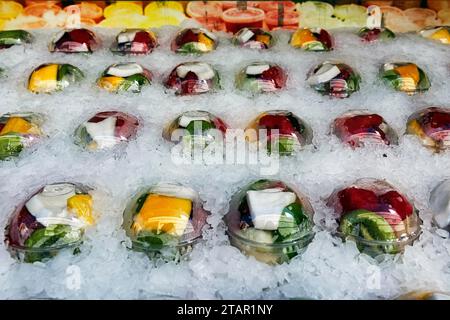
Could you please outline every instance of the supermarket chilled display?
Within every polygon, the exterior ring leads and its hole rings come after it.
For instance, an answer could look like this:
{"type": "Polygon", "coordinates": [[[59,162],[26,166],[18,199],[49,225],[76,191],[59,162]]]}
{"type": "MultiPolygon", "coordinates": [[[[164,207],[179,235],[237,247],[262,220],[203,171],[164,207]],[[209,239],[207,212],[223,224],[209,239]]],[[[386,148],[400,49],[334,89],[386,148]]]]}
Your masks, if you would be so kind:
{"type": "Polygon", "coordinates": [[[0,252],[0,298],[75,299],[162,299],[447,299],[450,292],[450,175],[450,97],[449,84],[450,2],[446,1],[332,1],[26,1],[0,1],[0,172],[3,183],[0,192],[0,227],[5,230],[0,252]],[[71,267],[81,274],[80,290],[71,290],[65,283],[71,267]],[[375,273],[378,284],[369,283],[375,273]]]}

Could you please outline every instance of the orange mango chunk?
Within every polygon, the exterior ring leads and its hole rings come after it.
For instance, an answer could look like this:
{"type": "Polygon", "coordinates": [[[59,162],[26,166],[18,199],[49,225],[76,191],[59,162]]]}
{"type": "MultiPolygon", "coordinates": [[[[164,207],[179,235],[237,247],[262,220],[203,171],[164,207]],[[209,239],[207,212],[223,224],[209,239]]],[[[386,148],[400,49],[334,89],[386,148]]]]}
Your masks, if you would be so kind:
{"type": "Polygon", "coordinates": [[[95,221],[93,216],[92,203],[92,196],[85,194],[79,194],[69,198],[67,201],[67,206],[69,210],[76,214],[78,218],[79,218],[89,225],[93,225],[95,221]]]}
{"type": "Polygon", "coordinates": [[[111,76],[104,76],[106,77],[101,77],[98,82],[98,86],[108,91],[112,92],[117,90],[124,80],[125,79],[121,77],[111,76]]]}
{"type": "Polygon", "coordinates": [[[203,33],[199,33],[198,38],[198,42],[205,44],[205,45],[208,50],[212,50],[214,46],[214,41],[208,37],[204,34],[203,33]]]}
{"type": "Polygon", "coordinates": [[[42,92],[45,93],[51,92],[57,89],[57,80],[58,64],[51,64],[34,71],[30,77],[29,82],[28,89],[33,92],[38,93],[42,92]]]}
{"type": "Polygon", "coordinates": [[[306,29],[298,29],[292,36],[291,41],[291,45],[295,47],[303,46],[311,42],[313,42],[317,41],[313,34],[310,30],[306,29]]]}
{"type": "Polygon", "coordinates": [[[183,234],[188,222],[192,208],[192,204],[191,200],[178,198],[155,194],[150,194],[147,198],[139,213],[135,217],[133,227],[136,233],[143,230],[158,233],[166,233],[179,236],[183,234]]]}
{"type": "Polygon", "coordinates": [[[270,44],[270,36],[266,35],[257,35],[256,38],[256,40],[262,43],[263,43],[267,46],[271,45],[270,44]]]}
{"type": "Polygon", "coordinates": [[[413,80],[416,85],[417,85],[420,79],[420,77],[418,69],[416,65],[414,64],[408,64],[406,65],[397,67],[395,70],[401,77],[405,78],[409,78],[413,80]]]}
{"type": "Polygon", "coordinates": [[[2,130],[1,129],[0,135],[3,135],[8,133],[12,133],[27,134],[32,127],[31,123],[19,117],[13,117],[9,118],[2,130]]]}

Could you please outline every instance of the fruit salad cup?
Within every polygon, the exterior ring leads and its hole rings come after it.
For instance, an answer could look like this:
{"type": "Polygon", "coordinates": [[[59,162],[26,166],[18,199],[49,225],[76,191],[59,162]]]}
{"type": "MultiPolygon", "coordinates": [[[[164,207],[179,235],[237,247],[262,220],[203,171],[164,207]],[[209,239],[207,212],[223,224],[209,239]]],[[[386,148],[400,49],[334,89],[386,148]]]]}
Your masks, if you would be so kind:
{"type": "Polygon", "coordinates": [[[125,143],[135,138],[139,125],[139,121],[136,117],[120,112],[112,111],[98,113],[90,119],[77,128],[74,135],[76,144],[81,146],[89,150],[109,149],[121,144],[125,143]]]}
{"type": "Polygon", "coordinates": [[[193,95],[205,93],[220,89],[220,78],[218,73],[210,64],[202,62],[184,62],[175,67],[169,75],[165,82],[165,87],[174,90],[177,95],[193,95]]]}
{"type": "Polygon", "coordinates": [[[44,121],[41,115],[33,113],[9,113],[0,117],[0,161],[12,157],[17,156],[21,153],[23,149],[27,148],[37,143],[44,135],[40,127],[44,121]]]}
{"type": "Polygon", "coordinates": [[[236,8],[238,7],[228,9],[222,13],[222,18],[225,22],[226,30],[232,33],[236,33],[243,28],[247,27],[250,28],[262,28],[265,15],[264,11],[260,9],[248,6],[246,9],[236,8]]]}
{"type": "Polygon", "coordinates": [[[243,28],[233,36],[232,42],[234,45],[252,49],[268,49],[273,46],[274,42],[273,36],[269,33],[260,28],[243,28]]]}
{"type": "Polygon", "coordinates": [[[133,62],[121,63],[110,65],[103,73],[97,81],[97,85],[101,88],[109,92],[115,93],[124,92],[140,93],[143,87],[151,84],[152,76],[151,72],[140,65],[133,62]]]}
{"type": "Polygon", "coordinates": [[[368,42],[383,41],[390,40],[395,38],[395,33],[389,29],[387,28],[371,28],[365,27],[361,29],[360,29],[358,33],[358,35],[364,42],[368,42]]]}
{"type": "Polygon", "coordinates": [[[99,46],[99,41],[93,32],[89,30],[85,29],[73,29],[69,30],[63,30],[57,33],[53,38],[49,46],[50,52],[75,53],[91,53],[96,50],[99,46]]]}
{"type": "Polygon", "coordinates": [[[156,37],[154,33],[150,31],[142,29],[126,29],[118,34],[113,45],[112,44],[111,51],[114,53],[125,55],[126,54],[141,55],[150,53],[157,45],[157,41],[156,37]]]}
{"type": "Polygon", "coordinates": [[[327,61],[311,69],[307,76],[307,83],[314,89],[321,94],[336,98],[347,98],[355,92],[359,91],[361,78],[360,75],[347,65],[342,63],[335,63],[327,61]]]}
{"type": "Polygon", "coordinates": [[[404,92],[410,95],[426,91],[430,88],[431,84],[426,74],[423,70],[413,63],[405,62],[401,62],[397,63],[387,63],[383,65],[380,71],[381,77],[386,84],[396,90],[404,92]]]}
{"type": "Polygon", "coordinates": [[[397,300],[450,300],[450,293],[431,291],[413,291],[400,296],[395,299],[397,300]]]}
{"type": "Polygon", "coordinates": [[[361,252],[373,256],[384,254],[396,254],[402,252],[405,246],[413,243],[420,235],[421,221],[412,203],[403,195],[386,182],[374,179],[361,179],[343,189],[335,190],[328,200],[328,206],[332,207],[337,215],[337,220],[339,225],[337,234],[345,240],[353,240],[361,252]]]}
{"type": "Polygon", "coordinates": [[[3,31],[0,31],[0,49],[4,49],[9,48],[15,45],[22,45],[31,43],[33,40],[33,36],[28,32],[24,30],[7,30],[3,31]]]}
{"type": "Polygon", "coordinates": [[[217,47],[217,43],[218,39],[214,34],[207,30],[202,28],[188,28],[180,31],[172,42],[171,47],[172,51],[183,54],[201,54],[213,51],[217,47]]]}
{"type": "Polygon", "coordinates": [[[259,180],[248,185],[236,193],[231,200],[230,209],[224,219],[227,225],[230,243],[241,250],[244,254],[255,257],[259,261],[271,264],[287,262],[295,256],[304,251],[314,236],[313,229],[313,210],[307,198],[281,181],[269,180],[259,180]]]}
{"type": "Polygon", "coordinates": [[[395,132],[385,121],[382,116],[364,111],[350,111],[335,119],[332,128],[333,133],[343,142],[350,145],[352,147],[361,147],[367,145],[389,145],[398,143],[398,138],[395,132]]]}
{"type": "Polygon", "coordinates": [[[82,80],[84,76],[83,72],[75,66],[68,64],[57,64],[54,63],[50,64],[44,64],[36,68],[31,74],[28,81],[28,90],[34,93],[51,93],[62,90],[71,85],[82,80]]]}
{"type": "Polygon", "coordinates": [[[421,30],[419,33],[422,37],[436,41],[437,41],[443,44],[450,45],[450,26],[440,26],[436,27],[431,27],[421,30]]]}
{"type": "Polygon", "coordinates": [[[300,150],[301,147],[312,143],[313,134],[311,128],[301,119],[289,111],[279,110],[272,111],[267,111],[261,114],[249,124],[245,132],[250,133],[249,130],[256,130],[256,135],[252,136],[257,139],[255,142],[260,143],[265,142],[266,145],[262,145],[263,149],[265,146],[270,154],[275,153],[282,155],[291,155],[300,150]],[[264,134],[259,130],[266,130],[267,140],[260,135],[264,134]]]}
{"type": "Polygon", "coordinates": [[[190,188],[178,184],[164,183],[160,183],[139,192],[132,198],[124,212],[124,218],[123,227],[127,235],[132,240],[132,250],[145,252],[151,257],[161,257],[171,259],[177,258],[181,255],[191,251],[193,245],[202,238],[202,230],[207,225],[206,220],[209,213],[204,210],[200,199],[197,192],[190,188]]]}
{"type": "Polygon", "coordinates": [[[444,229],[450,231],[450,179],[446,179],[438,184],[430,193],[429,206],[431,210],[433,215],[433,219],[435,223],[439,228],[444,229]]]}
{"type": "Polygon", "coordinates": [[[284,70],[279,66],[273,63],[265,62],[254,62],[243,68],[236,76],[236,87],[240,90],[252,93],[263,93],[280,91],[286,87],[287,76],[284,70]]]}
{"type": "Polygon", "coordinates": [[[418,137],[423,145],[432,149],[437,152],[443,151],[450,148],[450,109],[435,107],[429,107],[412,114],[407,121],[407,133],[415,135],[418,137]]]}
{"type": "Polygon", "coordinates": [[[313,29],[305,28],[300,28],[295,31],[292,35],[290,41],[290,45],[295,48],[300,48],[306,51],[328,51],[333,50],[334,46],[334,41],[331,35],[324,29],[317,28],[313,29]]]}
{"type": "Polygon", "coordinates": [[[22,261],[31,263],[50,259],[63,249],[76,248],[81,244],[85,229],[95,223],[96,215],[93,208],[93,199],[90,188],[78,184],[68,183],[56,183],[46,185],[15,210],[12,215],[6,229],[5,242],[12,255],[22,261]]]}
{"type": "Polygon", "coordinates": [[[205,111],[195,110],[197,111],[188,111],[181,114],[163,130],[163,137],[168,141],[176,143],[181,143],[190,150],[197,147],[201,149],[205,148],[216,142],[218,138],[223,141],[228,127],[223,120],[205,111]]]}

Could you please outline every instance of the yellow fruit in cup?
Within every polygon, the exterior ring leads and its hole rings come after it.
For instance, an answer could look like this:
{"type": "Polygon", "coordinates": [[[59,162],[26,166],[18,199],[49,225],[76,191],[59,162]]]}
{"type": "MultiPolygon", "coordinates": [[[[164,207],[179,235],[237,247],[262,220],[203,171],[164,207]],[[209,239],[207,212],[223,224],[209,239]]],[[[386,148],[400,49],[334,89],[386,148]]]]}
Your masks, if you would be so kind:
{"type": "Polygon", "coordinates": [[[58,64],[51,64],[34,71],[30,77],[29,82],[28,89],[33,92],[38,93],[43,93],[50,92],[56,90],[57,86],[57,80],[58,64]]]}
{"type": "Polygon", "coordinates": [[[11,133],[27,134],[32,127],[31,123],[19,117],[13,117],[9,118],[2,130],[1,129],[0,135],[11,133]]]}

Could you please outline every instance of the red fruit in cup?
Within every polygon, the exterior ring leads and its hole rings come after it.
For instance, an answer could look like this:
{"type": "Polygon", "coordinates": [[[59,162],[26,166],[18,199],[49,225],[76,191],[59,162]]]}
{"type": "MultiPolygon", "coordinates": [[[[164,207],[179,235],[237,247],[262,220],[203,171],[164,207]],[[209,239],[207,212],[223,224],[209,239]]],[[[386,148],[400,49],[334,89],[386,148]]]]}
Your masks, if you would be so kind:
{"type": "Polygon", "coordinates": [[[275,129],[279,129],[279,134],[285,135],[289,135],[293,133],[294,133],[295,129],[292,124],[290,120],[286,116],[282,115],[270,115],[270,114],[262,117],[259,121],[259,125],[262,127],[266,127],[268,129],[268,133],[269,137],[271,134],[271,130],[275,129]]]}
{"type": "Polygon", "coordinates": [[[323,29],[321,29],[319,34],[318,35],[318,40],[324,44],[327,48],[332,49],[333,47],[333,42],[331,37],[329,33],[323,29]]]}
{"type": "Polygon", "coordinates": [[[379,205],[378,197],[373,191],[359,188],[355,187],[351,187],[340,191],[337,196],[342,207],[343,212],[348,212],[360,209],[363,209],[371,211],[375,211],[379,205]]]}
{"type": "Polygon", "coordinates": [[[188,29],[178,36],[176,40],[176,44],[179,46],[182,46],[187,43],[194,42],[198,42],[198,35],[191,30],[192,29],[188,29]]]}
{"type": "Polygon", "coordinates": [[[408,216],[412,215],[413,211],[413,207],[406,198],[396,191],[392,190],[380,196],[379,198],[381,202],[388,205],[400,216],[402,220],[406,219],[408,216]]]}
{"type": "Polygon", "coordinates": [[[284,72],[280,67],[276,66],[272,66],[261,74],[261,79],[266,80],[274,81],[276,88],[280,89],[284,87],[286,82],[286,76],[284,72]]]}

